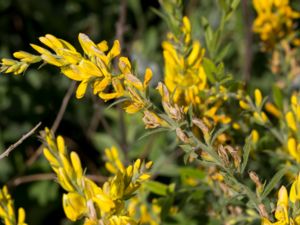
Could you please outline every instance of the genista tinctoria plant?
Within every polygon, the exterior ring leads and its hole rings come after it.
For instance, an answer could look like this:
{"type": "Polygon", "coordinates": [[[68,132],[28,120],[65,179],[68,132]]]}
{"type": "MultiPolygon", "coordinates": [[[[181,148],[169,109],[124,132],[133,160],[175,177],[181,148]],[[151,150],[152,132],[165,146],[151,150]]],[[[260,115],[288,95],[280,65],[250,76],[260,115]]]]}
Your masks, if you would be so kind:
{"type": "MultiPolygon", "coordinates": [[[[83,98],[89,88],[102,100],[120,104],[125,113],[132,114],[142,113],[142,122],[148,131],[143,137],[160,132],[172,132],[181,151],[185,165],[174,171],[182,176],[174,183],[167,184],[157,181],[150,181],[152,163],[138,159],[131,163],[122,159],[120,152],[115,146],[104,150],[105,169],[111,174],[101,186],[88,177],[76,152],[68,153],[62,136],[56,136],[47,127],[41,135],[45,146],[43,153],[57,177],[57,181],[64,191],[62,203],[66,217],[71,221],[83,221],[84,225],[178,224],[264,224],[300,224],[299,203],[300,186],[299,182],[300,142],[299,126],[300,116],[299,95],[296,89],[285,88],[291,86],[299,68],[294,49],[299,45],[298,34],[295,24],[299,16],[287,0],[253,0],[253,6],[257,14],[252,27],[254,33],[258,34],[262,44],[262,50],[272,52],[270,67],[272,72],[284,72],[289,75],[286,80],[273,86],[273,98],[268,98],[261,89],[257,88],[249,92],[227,72],[226,65],[222,62],[228,49],[222,36],[226,36],[226,25],[233,16],[239,5],[239,0],[218,0],[219,19],[213,27],[206,18],[202,18],[204,37],[204,43],[193,36],[195,27],[190,17],[183,14],[183,2],[179,0],[160,0],[162,11],[153,10],[164,19],[168,25],[169,29],[161,44],[164,63],[164,77],[153,91],[150,82],[155,75],[150,68],[145,69],[142,80],[136,72],[130,58],[122,56],[120,42],[116,40],[109,46],[107,41],[94,42],[86,34],[80,33],[78,38],[82,51],[78,50],[68,42],[50,34],[40,37],[41,44],[30,44],[35,53],[20,51],[13,53],[14,59],[2,58],[0,72],[18,75],[25,73],[26,69],[33,64],[49,64],[59,69],[62,74],[70,79],[78,82],[76,98],[83,98]],[[153,93],[159,96],[159,104],[152,99],[153,93]],[[283,66],[281,58],[286,59],[287,66],[283,66]],[[204,219],[199,219],[204,214],[204,219]]],[[[5,185],[1,191],[0,206],[0,215],[5,224],[25,224],[25,212],[21,207],[16,218],[11,198],[5,185]]]]}

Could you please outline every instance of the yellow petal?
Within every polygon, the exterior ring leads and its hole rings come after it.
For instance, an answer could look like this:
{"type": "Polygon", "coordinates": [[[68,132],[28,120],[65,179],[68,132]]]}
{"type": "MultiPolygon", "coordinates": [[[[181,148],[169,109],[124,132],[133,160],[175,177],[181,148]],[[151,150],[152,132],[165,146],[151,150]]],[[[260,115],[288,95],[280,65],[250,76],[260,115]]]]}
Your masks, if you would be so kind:
{"type": "Polygon", "coordinates": [[[89,81],[85,80],[81,82],[78,87],[76,91],[76,98],[79,99],[83,98],[83,97],[86,92],[88,84],[88,82],[89,81]]]}
{"type": "Polygon", "coordinates": [[[68,219],[72,220],[70,221],[75,221],[79,219],[85,214],[87,210],[86,203],[85,199],[77,193],[73,192],[73,193],[64,194],[63,197],[63,208],[66,215],[68,219]]]}
{"type": "Polygon", "coordinates": [[[44,54],[48,54],[48,55],[52,53],[48,50],[39,46],[34,44],[30,44],[32,48],[36,50],[36,51],[42,55],[44,54]]]}
{"type": "Polygon", "coordinates": [[[100,51],[105,52],[109,49],[107,41],[103,41],[98,44],[97,45],[100,50],[100,51]]]}
{"type": "Polygon", "coordinates": [[[58,150],[61,154],[65,155],[66,153],[65,145],[64,140],[62,136],[57,136],[57,144],[58,150]]]}
{"type": "Polygon", "coordinates": [[[19,208],[18,211],[18,225],[23,225],[25,222],[25,210],[23,208],[19,208]]]}
{"type": "Polygon", "coordinates": [[[293,183],[291,187],[290,192],[289,198],[292,203],[296,203],[295,202],[300,200],[300,179],[299,174],[293,183]]]}
{"type": "Polygon", "coordinates": [[[110,60],[114,58],[120,54],[121,53],[121,49],[120,44],[118,40],[115,40],[113,46],[107,56],[108,56],[109,61],[110,60]]]}
{"type": "Polygon", "coordinates": [[[291,156],[295,159],[297,159],[299,156],[297,152],[296,141],[294,138],[289,138],[288,141],[288,150],[291,156]]]}
{"type": "Polygon", "coordinates": [[[59,163],[56,157],[51,153],[49,149],[45,148],[43,150],[44,155],[51,165],[53,168],[53,166],[58,167],[59,165],[59,163]]]}
{"type": "Polygon", "coordinates": [[[90,55],[88,56],[94,55],[93,47],[95,49],[97,49],[97,46],[96,45],[86,34],[80,33],[78,37],[80,44],[85,53],[85,54],[90,55]]]}
{"type": "Polygon", "coordinates": [[[126,74],[125,77],[125,79],[127,83],[132,85],[133,86],[137,89],[141,91],[143,90],[143,85],[141,81],[135,76],[131,74],[126,74]]]}
{"type": "Polygon", "coordinates": [[[298,130],[297,129],[297,127],[295,119],[293,114],[291,111],[286,114],[286,119],[288,127],[292,129],[294,131],[298,130]]]}
{"type": "Polygon", "coordinates": [[[111,81],[110,77],[105,77],[104,79],[100,80],[96,80],[93,84],[93,92],[94,94],[98,94],[100,92],[104,91],[108,85],[109,85],[111,81]]]}
{"type": "Polygon", "coordinates": [[[83,172],[80,159],[77,153],[72,151],[70,155],[72,166],[75,172],[77,178],[80,179],[82,177],[83,173],[83,172]]]}
{"type": "Polygon", "coordinates": [[[119,68],[122,73],[125,74],[131,73],[131,64],[128,58],[126,57],[120,57],[119,62],[119,68]]]}
{"type": "Polygon", "coordinates": [[[244,101],[240,100],[242,101],[239,101],[239,104],[241,108],[245,110],[249,110],[250,108],[249,104],[244,101]]]}
{"type": "Polygon", "coordinates": [[[103,75],[100,69],[92,62],[88,60],[84,59],[82,59],[79,64],[79,68],[81,72],[90,76],[94,76],[99,77],[103,76],[103,75]]]}
{"type": "Polygon", "coordinates": [[[255,89],[254,93],[255,99],[255,103],[258,108],[261,104],[262,102],[262,95],[260,90],[259,89],[255,89]]]}
{"type": "Polygon", "coordinates": [[[266,111],[267,111],[276,117],[279,118],[281,117],[281,113],[276,106],[275,107],[272,103],[268,102],[267,102],[265,106],[266,111]]]}
{"type": "Polygon", "coordinates": [[[143,85],[145,89],[147,86],[148,86],[153,76],[152,70],[149,68],[147,68],[145,72],[143,85]]]}
{"type": "Polygon", "coordinates": [[[51,54],[44,54],[41,56],[44,61],[49,64],[51,64],[58,67],[62,67],[62,66],[66,65],[66,62],[61,58],[55,55],[51,54]]]}
{"type": "Polygon", "coordinates": [[[84,74],[82,74],[78,67],[79,66],[73,65],[69,65],[71,66],[67,66],[61,67],[61,72],[66,76],[72,80],[79,81],[83,81],[81,80],[86,79],[89,77],[84,74]]]}

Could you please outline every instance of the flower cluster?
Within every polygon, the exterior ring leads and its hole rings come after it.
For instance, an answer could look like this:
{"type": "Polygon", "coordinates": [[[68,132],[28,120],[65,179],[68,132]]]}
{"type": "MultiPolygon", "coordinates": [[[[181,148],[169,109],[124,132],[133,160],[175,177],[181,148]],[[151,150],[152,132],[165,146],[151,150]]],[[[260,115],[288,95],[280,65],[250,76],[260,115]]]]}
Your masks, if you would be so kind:
{"type": "Polygon", "coordinates": [[[125,108],[126,112],[130,113],[134,113],[147,106],[145,100],[146,90],[152,78],[152,71],[147,67],[143,82],[133,74],[131,63],[127,57],[120,57],[118,61],[118,70],[116,71],[113,64],[113,60],[120,55],[121,49],[119,42],[116,40],[110,50],[106,41],[95,44],[87,35],[80,33],[78,37],[80,43],[84,54],[79,53],[70,43],[66,41],[49,34],[39,38],[39,39],[48,49],[31,43],[32,48],[37,51],[40,55],[34,55],[30,53],[22,51],[15,52],[13,55],[17,60],[2,58],[0,71],[6,73],[13,73],[16,75],[23,73],[28,68],[30,64],[41,62],[60,68],[62,74],[73,80],[80,82],[76,92],[76,98],[82,98],[86,92],[88,85],[92,85],[93,93],[105,101],[123,97],[127,97],[128,101],[126,101],[125,108]]]}
{"type": "Polygon", "coordinates": [[[205,87],[207,82],[207,78],[204,70],[202,65],[202,61],[205,51],[201,46],[200,41],[192,41],[191,36],[191,25],[189,19],[183,16],[181,30],[182,34],[178,37],[172,33],[168,33],[168,40],[162,43],[164,60],[165,60],[165,83],[170,92],[173,93],[173,98],[174,102],[180,105],[187,106],[187,107],[191,104],[195,105],[201,102],[199,94],[205,87]]]}
{"type": "MultiPolygon", "coordinates": [[[[160,224],[160,216],[161,208],[157,202],[155,198],[152,203],[153,204],[149,204],[145,198],[146,194],[145,188],[142,186],[138,194],[133,197],[129,199],[128,208],[128,212],[131,218],[139,218],[139,224],[144,225],[150,224],[151,225],[156,225],[160,224]]],[[[105,159],[106,161],[105,166],[107,170],[111,173],[115,175],[121,172],[121,173],[125,171],[125,167],[120,157],[120,155],[116,147],[114,147],[105,149],[105,159]]]]}
{"type": "Polygon", "coordinates": [[[5,225],[27,225],[25,222],[25,212],[23,208],[19,208],[18,211],[18,220],[15,213],[13,201],[10,195],[6,186],[4,186],[0,191],[0,217],[5,225]]]}
{"type": "Polygon", "coordinates": [[[67,193],[63,195],[63,208],[68,219],[75,221],[84,218],[85,220],[84,225],[91,225],[101,224],[110,225],[134,225],[138,224],[137,221],[130,217],[125,206],[125,201],[132,197],[132,196],[144,181],[148,180],[151,176],[146,172],[152,166],[152,162],[144,163],[139,159],[134,162],[134,164],[120,170],[100,187],[85,175],[79,158],[76,152],[71,152],[70,157],[67,153],[63,138],[59,136],[55,139],[51,132],[47,128],[45,131],[45,139],[47,143],[47,146],[44,150],[44,154],[57,176],[58,182],[67,193]]]}
{"type": "Polygon", "coordinates": [[[258,0],[253,0],[253,4],[256,11],[258,15],[254,22],[253,27],[254,32],[259,34],[261,39],[264,44],[264,49],[267,50],[273,49],[277,43],[291,35],[294,44],[299,44],[299,40],[294,37],[295,35],[294,29],[295,23],[295,19],[300,18],[300,14],[292,9],[289,4],[289,0],[264,0],[266,1],[258,0]]]}
{"type": "MultiPolygon", "coordinates": [[[[255,89],[254,94],[254,103],[250,96],[246,96],[245,98],[240,100],[239,103],[240,107],[244,110],[250,111],[253,113],[253,117],[257,123],[264,125],[265,124],[269,121],[269,119],[265,112],[263,112],[263,97],[261,92],[259,89],[255,89]]],[[[277,113],[275,106],[272,105],[274,104],[268,103],[268,106],[269,110],[272,109],[274,110],[273,115],[276,111],[277,113]]]]}
{"type": "Polygon", "coordinates": [[[300,160],[299,150],[300,152],[299,136],[298,130],[300,119],[300,108],[299,95],[295,93],[291,96],[291,107],[289,111],[285,114],[286,123],[288,128],[289,128],[289,137],[287,143],[287,147],[288,151],[292,158],[298,162],[299,164],[300,160]]]}
{"type": "Polygon", "coordinates": [[[300,224],[300,220],[299,205],[300,195],[299,196],[300,190],[300,174],[299,174],[293,183],[290,189],[290,193],[288,195],[288,192],[285,186],[281,187],[278,193],[278,197],[277,206],[275,212],[275,220],[277,220],[273,223],[267,218],[263,218],[262,221],[262,225],[289,225],[293,224],[294,225],[298,225],[300,224]]]}

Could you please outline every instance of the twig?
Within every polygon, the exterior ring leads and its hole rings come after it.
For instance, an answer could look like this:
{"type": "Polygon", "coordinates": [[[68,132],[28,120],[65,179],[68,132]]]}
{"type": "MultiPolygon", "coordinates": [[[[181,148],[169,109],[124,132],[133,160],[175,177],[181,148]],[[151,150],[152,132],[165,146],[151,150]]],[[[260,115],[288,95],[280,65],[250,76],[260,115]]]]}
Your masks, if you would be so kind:
{"type": "Polygon", "coordinates": [[[67,92],[64,97],[60,107],[59,111],[51,128],[52,132],[55,133],[61,121],[66,110],[67,106],[69,102],[73,92],[74,92],[76,85],[76,81],[72,81],[72,82],[67,92]]]}
{"type": "MultiPolygon", "coordinates": [[[[120,0],[119,17],[119,18],[116,24],[116,39],[119,40],[119,41],[122,47],[124,40],[124,35],[126,22],[127,12],[127,0],[120,0]]],[[[125,156],[126,159],[127,157],[128,149],[127,142],[126,127],[125,123],[124,112],[121,106],[119,105],[118,105],[120,128],[121,136],[120,145],[122,148],[124,152],[125,156]]]]}
{"type": "Polygon", "coordinates": [[[36,174],[24,176],[18,177],[12,180],[7,183],[8,186],[18,186],[22,184],[29,183],[36,181],[47,180],[52,180],[56,178],[55,174],[51,173],[43,173],[39,174],[36,174]]]}
{"type": "Polygon", "coordinates": [[[125,28],[127,13],[127,0],[120,0],[119,17],[119,18],[116,24],[116,39],[119,40],[119,41],[122,47],[124,40],[124,36],[125,28]]]}
{"type": "Polygon", "coordinates": [[[12,151],[21,144],[21,143],[35,132],[41,124],[41,123],[40,121],[37,125],[28,132],[21,137],[17,142],[9,146],[10,147],[6,149],[0,156],[0,160],[4,158],[4,157],[8,157],[11,151],[12,151]]]}
{"type": "MultiPolygon", "coordinates": [[[[59,125],[60,124],[67,107],[67,106],[74,91],[76,86],[76,82],[74,81],[73,81],[67,91],[63,99],[58,113],[51,127],[52,132],[55,133],[59,125]]],[[[27,160],[26,165],[29,166],[33,164],[43,151],[43,145],[41,145],[35,153],[27,160]]]]}
{"type": "Polygon", "coordinates": [[[94,107],[94,111],[92,116],[90,122],[89,126],[87,130],[87,136],[90,137],[95,133],[98,127],[100,121],[106,133],[107,133],[112,137],[115,139],[115,136],[114,136],[109,124],[108,123],[104,116],[102,112],[103,110],[103,108],[100,102],[96,100],[98,100],[100,99],[95,97],[97,96],[93,96],[94,107]]]}
{"type": "Polygon", "coordinates": [[[252,20],[252,16],[248,6],[248,0],[242,0],[242,7],[244,22],[245,36],[246,34],[245,41],[245,62],[243,66],[243,70],[244,78],[246,84],[250,81],[251,77],[251,69],[253,58],[252,48],[253,38],[253,34],[251,28],[252,20]]]}
{"type": "MultiPolygon", "coordinates": [[[[37,174],[29,175],[18,177],[12,180],[7,183],[8,186],[18,186],[22,184],[29,183],[37,181],[47,180],[51,180],[56,179],[56,175],[53,173],[41,173],[37,174]]],[[[86,175],[86,177],[98,183],[104,183],[107,179],[108,178],[103,176],[97,175],[86,175]]]]}

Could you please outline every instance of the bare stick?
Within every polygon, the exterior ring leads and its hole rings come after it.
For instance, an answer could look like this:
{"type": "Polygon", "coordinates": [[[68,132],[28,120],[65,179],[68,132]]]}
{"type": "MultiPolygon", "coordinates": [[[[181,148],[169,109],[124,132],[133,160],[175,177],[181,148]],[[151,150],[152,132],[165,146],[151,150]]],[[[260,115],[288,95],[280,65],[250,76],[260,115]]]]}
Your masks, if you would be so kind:
{"type": "MultiPolygon", "coordinates": [[[[127,11],[127,0],[120,0],[119,17],[119,18],[116,24],[116,39],[119,40],[119,41],[122,47],[124,40],[124,35],[126,23],[127,11]]],[[[126,159],[127,157],[128,150],[127,141],[126,128],[124,112],[121,106],[119,104],[118,106],[119,116],[119,120],[121,136],[120,144],[124,152],[125,156],[126,159]]]]}
{"type": "MultiPolygon", "coordinates": [[[[74,81],[73,81],[68,89],[68,90],[63,99],[58,113],[51,127],[52,132],[55,133],[59,125],[60,124],[67,107],[68,104],[76,86],[76,82],[74,81]]],[[[43,150],[43,145],[41,145],[35,153],[27,160],[26,165],[29,166],[33,164],[42,152],[43,150]]]]}
{"type": "Polygon", "coordinates": [[[119,17],[119,18],[116,24],[116,39],[119,40],[119,41],[121,45],[122,46],[124,39],[124,35],[126,22],[127,12],[127,0],[120,0],[119,17]]]}
{"type": "Polygon", "coordinates": [[[244,80],[246,84],[250,81],[251,77],[251,68],[253,60],[252,46],[253,44],[253,34],[251,29],[252,19],[252,15],[250,9],[249,11],[249,6],[247,0],[242,0],[242,6],[244,23],[245,37],[245,62],[243,66],[243,68],[244,80]]]}
{"type": "Polygon", "coordinates": [[[70,86],[67,92],[64,97],[60,107],[59,111],[51,128],[52,132],[55,133],[61,121],[66,110],[66,109],[76,85],[76,81],[73,81],[70,86]]]}
{"type": "Polygon", "coordinates": [[[0,156],[0,160],[4,158],[4,157],[8,157],[11,151],[12,151],[21,144],[21,143],[35,132],[41,124],[41,123],[40,121],[37,125],[28,132],[21,137],[17,142],[9,146],[10,147],[6,149],[0,156]]]}

